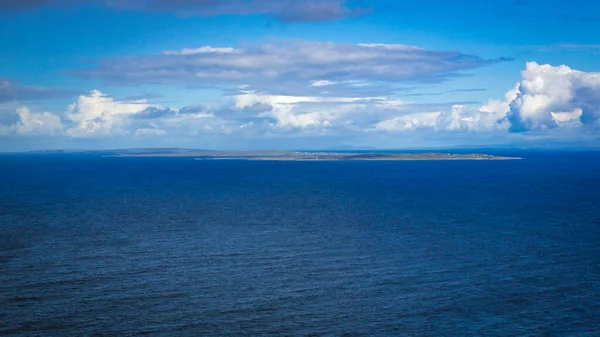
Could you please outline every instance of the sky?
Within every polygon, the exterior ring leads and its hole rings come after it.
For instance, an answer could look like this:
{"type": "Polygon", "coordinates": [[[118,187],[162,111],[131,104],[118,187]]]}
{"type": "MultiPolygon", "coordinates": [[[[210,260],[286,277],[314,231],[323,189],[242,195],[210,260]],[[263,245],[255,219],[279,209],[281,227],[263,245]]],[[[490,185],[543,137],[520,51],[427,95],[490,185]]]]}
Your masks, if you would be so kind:
{"type": "Polygon", "coordinates": [[[406,149],[492,147],[515,148],[600,148],[600,3],[587,0],[452,0],[67,0],[0,0],[0,151],[161,147],[180,147],[202,149],[406,149]]]}

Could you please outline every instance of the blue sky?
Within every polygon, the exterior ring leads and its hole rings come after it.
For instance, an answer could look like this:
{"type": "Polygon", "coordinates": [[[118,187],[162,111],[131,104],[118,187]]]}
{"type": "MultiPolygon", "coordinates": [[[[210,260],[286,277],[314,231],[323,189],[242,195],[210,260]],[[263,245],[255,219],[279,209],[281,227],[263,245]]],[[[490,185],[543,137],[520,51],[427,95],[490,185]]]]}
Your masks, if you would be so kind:
{"type": "Polygon", "coordinates": [[[598,147],[600,123],[600,47],[600,4],[579,0],[442,1],[242,0],[0,0],[0,151],[55,148],[180,147],[220,149],[299,149],[473,147],[598,147]]]}

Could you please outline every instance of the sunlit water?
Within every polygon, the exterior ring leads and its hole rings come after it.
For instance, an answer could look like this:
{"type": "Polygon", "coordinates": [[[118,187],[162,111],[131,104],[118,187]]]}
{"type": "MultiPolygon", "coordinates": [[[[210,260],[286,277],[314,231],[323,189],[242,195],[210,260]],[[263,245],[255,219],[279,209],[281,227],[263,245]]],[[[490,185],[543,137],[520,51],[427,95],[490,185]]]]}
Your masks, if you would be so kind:
{"type": "Polygon", "coordinates": [[[150,335],[277,335],[538,336],[600,336],[600,153],[518,153],[528,159],[520,161],[415,162],[287,162],[195,161],[190,158],[108,158],[78,155],[0,155],[0,336],[150,335]]]}

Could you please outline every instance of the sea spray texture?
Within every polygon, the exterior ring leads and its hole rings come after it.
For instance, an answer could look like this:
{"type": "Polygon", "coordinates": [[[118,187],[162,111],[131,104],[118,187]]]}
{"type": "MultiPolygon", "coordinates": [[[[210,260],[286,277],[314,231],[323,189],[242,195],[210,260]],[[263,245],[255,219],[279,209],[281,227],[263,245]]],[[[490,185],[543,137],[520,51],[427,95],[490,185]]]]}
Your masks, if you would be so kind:
{"type": "Polygon", "coordinates": [[[0,159],[0,336],[35,335],[257,335],[270,333],[284,335],[530,335],[597,336],[600,332],[600,159],[599,153],[519,153],[520,161],[332,161],[328,162],[198,161],[191,158],[104,158],[96,155],[58,154],[2,155],[0,159]]]}

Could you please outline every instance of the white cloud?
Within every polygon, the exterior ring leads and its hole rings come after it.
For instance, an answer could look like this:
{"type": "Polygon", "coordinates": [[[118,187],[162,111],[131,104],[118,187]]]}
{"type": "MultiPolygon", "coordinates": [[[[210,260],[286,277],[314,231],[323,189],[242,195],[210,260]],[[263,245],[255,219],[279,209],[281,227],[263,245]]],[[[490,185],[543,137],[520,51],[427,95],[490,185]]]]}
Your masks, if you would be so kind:
{"type": "Polygon", "coordinates": [[[315,81],[311,81],[311,86],[316,87],[322,87],[334,85],[338,83],[338,82],[326,80],[313,80],[315,81]]]}
{"type": "Polygon", "coordinates": [[[150,106],[143,100],[136,102],[119,102],[108,96],[102,94],[100,91],[94,90],[88,95],[84,95],[80,96],[77,102],[70,105],[65,116],[73,125],[65,132],[69,136],[78,138],[95,137],[104,137],[116,134],[126,133],[125,127],[129,125],[131,121],[130,117],[142,111],[150,106]]]}
{"type": "Polygon", "coordinates": [[[403,105],[401,101],[388,99],[381,97],[333,97],[309,96],[265,95],[249,92],[245,94],[234,96],[235,106],[240,109],[256,106],[258,104],[272,107],[270,109],[260,112],[257,117],[270,118],[276,120],[272,127],[285,128],[310,128],[321,127],[328,128],[336,125],[340,125],[344,124],[344,119],[355,113],[363,113],[366,107],[371,107],[376,110],[379,107],[398,106],[403,105]]]}
{"type": "MultiPolygon", "coordinates": [[[[100,2],[118,8],[158,12],[168,12],[187,17],[192,16],[243,15],[268,15],[284,22],[305,22],[334,21],[349,16],[362,14],[366,11],[359,8],[348,6],[345,0],[238,0],[198,1],[148,0],[96,0],[100,2]]],[[[20,6],[28,6],[21,3],[20,6]]],[[[13,2],[17,0],[7,0],[13,2]]],[[[40,1],[35,1],[36,5],[40,1]]]]}
{"type": "MultiPolygon", "coordinates": [[[[535,63],[528,63],[525,70],[521,73],[522,79],[515,87],[507,92],[503,100],[492,100],[478,109],[459,104],[435,111],[410,111],[413,106],[409,103],[385,97],[343,97],[271,95],[261,95],[249,91],[236,97],[236,105],[246,106],[256,103],[263,103],[271,105],[273,109],[263,113],[261,117],[272,117],[275,121],[275,126],[286,128],[324,127],[329,128],[343,127],[355,131],[366,131],[404,132],[419,130],[462,132],[530,131],[557,128],[596,127],[600,126],[600,73],[590,73],[574,70],[566,66],[539,65],[535,63]]],[[[332,86],[341,83],[327,80],[312,81],[312,86],[321,87],[332,86]]],[[[368,48],[404,49],[409,47],[384,45],[368,46],[368,48]]]]}
{"type": "Polygon", "coordinates": [[[480,108],[480,111],[489,113],[494,115],[499,118],[504,118],[510,109],[510,104],[517,96],[519,92],[520,83],[517,83],[514,88],[508,91],[505,95],[504,100],[491,100],[485,105],[480,108]]]}
{"type": "Polygon", "coordinates": [[[551,112],[551,115],[554,121],[558,123],[562,123],[579,122],[580,119],[583,114],[583,113],[582,109],[578,108],[577,108],[570,112],[551,112]]]}
{"type": "MultiPolygon", "coordinates": [[[[399,137],[425,139],[435,134],[470,139],[487,139],[491,137],[517,137],[522,140],[542,137],[560,139],[578,134],[581,129],[590,136],[600,125],[600,74],[577,71],[565,66],[553,66],[528,63],[521,80],[501,101],[493,99],[478,108],[462,104],[416,104],[400,100],[391,95],[374,96],[298,95],[274,95],[255,90],[250,86],[244,86],[244,91],[228,97],[218,106],[200,105],[176,108],[153,105],[142,99],[135,101],[118,101],[97,91],[82,96],[61,115],[46,112],[34,113],[25,108],[17,110],[17,115],[5,115],[3,121],[10,125],[0,126],[0,133],[14,135],[63,135],[75,138],[99,138],[120,135],[148,138],[164,136],[173,137],[202,137],[235,140],[245,139],[262,140],[277,137],[310,137],[314,136],[343,137],[355,136],[390,138],[399,137]],[[525,135],[509,135],[509,131],[535,131],[525,135]]],[[[318,80],[311,85],[317,87],[333,87],[365,82],[318,80]]],[[[403,49],[398,46],[384,46],[389,49],[403,49]]],[[[370,46],[364,48],[385,48],[380,46],[370,46]]]]}
{"type": "Polygon", "coordinates": [[[147,137],[160,136],[164,136],[168,133],[167,132],[159,128],[159,126],[155,123],[150,123],[150,127],[148,128],[141,128],[136,130],[135,135],[137,137],[147,137]]]}
{"type": "Polygon", "coordinates": [[[360,88],[372,86],[374,84],[358,80],[341,81],[319,80],[315,80],[310,82],[310,86],[316,88],[335,86],[341,87],[345,89],[350,88],[360,88]]]}
{"type": "Polygon", "coordinates": [[[404,132],[420,130],[460,132],[460,131],[479,132],[505,130],[509,127],[504,118],[508,109],[508,102],[491,101],[479,109],[475,109],[464,105],[454,105],[443,107],[438,111],[423,111],[423,107],[399,100],[386,97],[368,97],[362,98],[307,96],[262,95],[256,93],[249,92],[234,97],[237,108],[249,107],[255,104],[263,104],[273,107],[257,115],[264,118],[268,117],[273,119],[271,126],[284,129],[302,129],[311,128],[344,129],[356,132],[374,131],[397,132],[404,132]]]}
{"type": "Polygon", "coordinates": [[[209,46],[204,46],[199,48],[185,48],[180,50],[174,51],[164,51],[163,54],[168,55],[190,55],[199,54],[212,53],[216,54],[223,53],[235,53],[241,51],[234,48],[229,47],[223,48],[216,48],[209,46]]]}
{"type": "Polygon", "coordinates": [[[512,131],[520,131],[539,130],[577,124],[597,126],[600,119],[600,73],[591,73],[574,70],[567,66],[540,65],[534,62],[529,62],[522,74],[522,80],[519,87],[519,91],[515,98],[511,101],[508,116],[512,131]]]}
{"type": "Polygon", "coordinates": [[[199,107],[187,107],[180,110],[168,107],[163,107],[149,104],[145,99],[131,101],[119,101],[94,89],[87,95],[80,96],[77,101],[69,106],[64,116],[69,126],[65,131],[65,135],[75,138],[101,138],[119,135],[133,134],[133,136],[163,136],[168,133],[161,125],[172,129],[185,127],[189,125],[193,125],[195,120],[208,119],[215,117],[209,112],[205,112],[199,107]]]}
{"type": "Polygon", "coordinates": [[[373,130],[378,131],[394,132],[413,131],[419,129],[435,129],[437,125],[439,116],[441,115],[441,112],[428,112],[424,113],[419,113],[409,114],[392,118],[387,120],[382,121],[376,124],[375,125],[373,130]]]}
{"type": "Polygon", "coordinates": [[[33,113],[26,107],[21,107],[16,110],[19,119],[15,124],[7,126],[0,126],[0,134],[9,135],[9,134],[28,135],[56,135],[62,133],[63,127],[60,117],[49,112],[33,113]]]}

